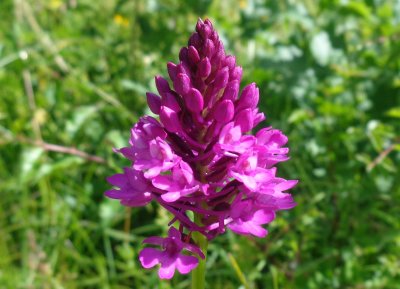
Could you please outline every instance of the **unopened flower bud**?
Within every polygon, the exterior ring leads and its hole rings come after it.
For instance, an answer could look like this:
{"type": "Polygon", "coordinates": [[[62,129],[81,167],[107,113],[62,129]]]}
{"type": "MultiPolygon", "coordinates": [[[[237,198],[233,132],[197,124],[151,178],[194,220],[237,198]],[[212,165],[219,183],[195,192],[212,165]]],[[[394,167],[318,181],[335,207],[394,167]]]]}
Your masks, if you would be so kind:
{"type": "Polygon", "coordinates": [[[240,127],[242,132],[247,132],[253,128],[253,117],[252,110],[250,109],[244,109],[246,110],[241,110],[235,117],[235,125],[241,126],[240,127]]]}
{"type": "Polygon", "coordinates": [[[156,76],[155,79],[155,83],[158,91],[161,96],[171,91],[168,81],[164,78],[160,76],[156,76]]]}
{"type": "Polygon", "coordinates": [[[226,86],[224,90],[224,92],[222,96],[222,99],[228,99],[233,101],[237,98],[239,90],[239,81],[237,80],[232,80],[234,81],[230,81],[226,86]]]}
{"type": "Polygon", "coordinates": [[[198,65],[198,69],[197,71],[198,75],[200,78],[204,78],[208,77],[211,71],[211,64],[208,57],[206,57],[202,59],[198,65]]]}
{"type": "Polygon", "coordinates": [[[160,113],[160,120],[161,122],[168,131],[173,132],[178,132],[181,130],[181,126],[179,120],[178,113],[173,110],[165,106],[161,106],[160,113]]]}
{"type": "Polygon", "coordinates": [[[178,70],[177,65],[171,62],[168,62],[167,65],[167,69],[169,76],[172,81],[174,81],[178,73],[178,70]]]}
{"type": "Polygon", "coordinates": [[[228,122],[233,118],[234,114],[234,106],[232,101],[228,100],[222,100],[224,101],[218,103],[215,108],[214,112],[214,116],[217,121],[223,124],[227,123],[228,122]]]}
{"type": "Polygon", "coordinates": [[[190,62],[194,64],[196,64],[200,61],[200,57],[198,52],[194,46],[190,46],[188,50],[188,57],[190,62]]]}
{"type": "Polygon", "coordinates": [[[190,83],[190,79],[186,74],[180,73],[179,73],[174,81],[174,87],[177,93],[183,96],[187,94],[191,87],[190,83]]]}
{"type": "Polygon", "coordinates": [[[157,95],[150,92],[147,92],[146,94],[147,98],[147,102],[150,109],[154,114],[159,114],[160,110],[161,102],[161,98],[157,95]]]}
{"type": "Polygon", "coordinates": [[[229,78],[229,69],[226,67],[225,67],[219,71],[216,76],[213,84],[214,86],[214,91],[218,91],[226,86],[229,78]]]}
{"type": "Polygon", "coordinates": [[[195,88],[191,88],[187,94],[184,99],[185,101],[186,107],[192,112],[200,112],[203,108],[204,103],[202,94],[196,89],[195,88]]]}
{"type": "Polygon", "coordinates": [[[244,88],[238,101],[236,107],[237,111],[248,108],[254,108],[257,106],[259,98],[259,91],[255,83],[251,83],[244,88]]]}

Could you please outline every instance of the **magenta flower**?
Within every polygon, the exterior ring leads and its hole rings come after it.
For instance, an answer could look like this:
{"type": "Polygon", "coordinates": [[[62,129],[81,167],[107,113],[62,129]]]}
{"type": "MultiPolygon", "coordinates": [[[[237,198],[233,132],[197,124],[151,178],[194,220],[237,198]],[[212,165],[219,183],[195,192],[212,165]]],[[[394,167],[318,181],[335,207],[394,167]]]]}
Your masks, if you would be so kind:
{"type": "Polygon", "coordinates": [[[194,179],[193,172],[191,168],[188,164],[181,160],[176,166],[172,168],[172,174],[168,175],[160,175],[152,179],[152,184],[157,188],[166,192],[161,195],[162,199],[167,202],[173,202],[178,200],[181,196],[185,196],[193,193],[199,190],[200,186],[200,182],[199,182],[194,179]]]}
{"type": "Polygon", "coordinates": [[[124,206],[142,206],[154,200],[173,215],[167,238],[149,237],[144,243],[162,246],[162,251],[152,248],[146,248],[141,251],[139,258],[144,268],[150,268],[160,264],[159,277],[168,279],[173,277],[176,269],[183,275],[194,269],[204,255],[194,235],[200,234],[211,240],[228,229],[238,234],[266,237],[267,231],[263,226],[274,220],[276,211],[290,209],[296,205],[288,191],[296,185],[297,181],[283,179],[276,176],[277,171],[276,164],[288,160],[287,137],[280,131],[270,127],[261,129],[254,135],[248,133],[266,118],[258,109],[259,90],[254,82],[240,90],[242,68],[236,65],[235,57],[226,55],[223,45],[209,20],[203,21],[199,20],[187,46],[181,49],[178,64],[168,63],[167,68],[170,82],[158,75],[155,79],[158,94],[147,92],[147,100],[150,110],[160,118],[143,116],[132,129],[129,146],[116,151],[132,162],[123,172],[107,179],[116,188],[106,192],[107,197],[119,199],[124,206]],[[179,230],[171,226],[176,223],[179,230]]]}
{"type": "Polygon", "coordinates": [[[261,185],[263,184],[274,174],[273,169],[267,169],[258,166],[258,160],[257,155],[250,151],[245,153],[238,157],[237,161],[235,165],[231,167],[229,175],[239,181],[251,191],[258,191],[261,185]]]}
{"type": "Polygon", "coordinates": [[[115,199],[120,199],[122,205],[135,207],[139,206],[143,206],[149,203],[153,198],[149,184],[151,183],[144,177],[142,172],[131,168],[124,168],[124,174],[117,174],[107,178],[107,181],[114,186],[120,188],[119,190],[115,189],[108,190],[105,194],[107,197],[115,199]]]}
{"type": "Polygon", "coordinates": [[[136,170],[143,171],[146,178],[152,178],[172,168],[180,161],[180,157],[174,154],[169,144],[165,141],[167,134],[157,120],[151,117],[145,116],[139,121],[131,131],[130,147],[126,147],[119,150],[124,156],[133,162],[133,168],[136,170]]]}
{"type": "Polygon", "coordinates": [[[160,266],[158,274],[161,279],[172,279],[176,269],[182,274],[186,274],[198,266],[198,259],[195,257],[182,254],[181,251],[186,250],[195,254],[204,259],[204,254],[195,246],[181,241],[181,233],[172,226],[169,230],[167,238],[155,237],[150,237],[144,240],[143,243],[162,246],[162,251],[152,248],[146,248],[141,251],[139,255],[139,260],[144,268],[151,268],[160,263],[160,266]]]}
{"type": "Polygon", "coordinates": [[[230,216],[232,220],[228,223],[227,227],[236,233],[246,235],[250,234],[261,238],[267,235],[268,231],[261,226],[262,225],[269,223],[274,220],[275,216],[274,211],[265,209],[259,209],[254,203],[249,200],[245,201],[241,201],[233,205],[232,204],[230,216]]]}

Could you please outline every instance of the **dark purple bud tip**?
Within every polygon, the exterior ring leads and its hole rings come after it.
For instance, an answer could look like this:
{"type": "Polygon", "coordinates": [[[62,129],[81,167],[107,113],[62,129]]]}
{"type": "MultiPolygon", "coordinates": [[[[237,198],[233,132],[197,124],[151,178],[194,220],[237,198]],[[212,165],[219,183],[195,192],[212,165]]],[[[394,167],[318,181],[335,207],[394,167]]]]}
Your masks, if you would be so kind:
{"type": "Polygon", "coordinates": [[[198,112],[202,111],[204,103],[203,97],[201,93],[196,89],[195,88],[191,88],[188,93],[184,98],[186,106],[190,112],[198,112]]]}
{"type": "Polygon", "coordinates": [[[190,79],[186,74],[180,73],[179,73],[174,81],[174,87],[177,93],[183,96],[187,94],[191,88],[190,79]]]}
{"type": "Polygon", "coordinates": [[[206,57],[202,59],[198,65],[198,72],[197,70],[198,77],[203,78],[204,78],[208,77],[211,71],[211,65],[210,61],[208,57],[206,57]]]}
{"type": "Polygon", "coordinates": [[[242,67],[238,66],[237,66],[231,71],[230,75],[230,79],[232,80],[235,79],[240,81],[242,77],[242,67]]]}
{"type": "Polygon", "coordinates": [[[199,34],[197,33],[193,33],[189,40],[188,44],[189,46],[193,46],[198,49],[201,45],[202,44],[202,40],[199,34]]]}
{"type": "Polygon", "coordinates": [[[171,109],[165,106],[161,106],[160,113],[160,120],[166,129],[171,132],[179,132],[181,127],[180,125],[179,118],[177,113],[171,109]]]}
{"type": "Polygon", "coordinates": [[[241,111],[236,115],[235,120],[235,124],[236,126],[240,126],[242,132],[244,133],[250,131],[253,127],[253,117],[252,110],[250,109],[246,109],[241,111]]]}
{"type": "Polygon", "coordinates": [[[177,74],[181,73],[183,74],[190,75],[191,71],[190,67],[188,67],[187,63],[183,62],[180,62],[179,66],[178,64],[177,67],[177,74]]]}
{"type": "MultiPolygon", "coordinates": [[[[199,26],[198,24],[199,29],[197,30],[199,34],[200,34],[203,39],[205,39],[209,38],[212,32],[212,28],[211,26],[206,24],[206,23],[201,22],[199,26]]],[[[199,22],[198,23],[199,25],[199,22]]]]}
{"type": "Polygon", "coordinates": [[[168,74],[169,74],[171,80],[174,81],[176,77],[176,76],[178,73],[177,65],[171,62],[168,62],[167,65],[168,74]]]}
{"type": "Polygon", "coordinates": [[[229,78],[229,71],[228,67],[224,67],[223,69],[218,72],[215,78],[214,85],[214,91],[218,91],[226,86],[229,78]]]}
{"type": "Polygon", "coordinates": [[[230,67],[228,68],[231,70],[233,70],[235,66],[236,62],[236,60],[234,56],[230,55],[228,55],[224,60],[222,64],[224,66],[230,67]]]}
{"type": "Polygon", "coordinates": [[[179,112],[181,109],[177,100],[176,99],[175,95],[171,93],[167,93],[166,92],[165,97],[162,98],[162,103],[161,101],[162,106],[165,106],[175,111],[175,112],[179,112]]]}
{"type": "Polygon", "coordinates": [[[227,85],[222,96],[222,99],[229,99],[233,101],[237,98],[239,90],[239,81],[237,80],[232,80],[234,81],[230,81],[227,85]]]}
{"type": "Polygon", "coordinates": [[[164,95],[166,93],[170,92],[171,90],[169,86],[169,85],[168,81],[164,78],[160,76],[156,76],[155,78],[155,82],[157,89],[160,94],[160,95],[164,95]]]}
{"type": "Polygon", "coordinates": [[[204,52],[203,50],[204,55],[210,58],[214,55],[215,51],[215,46],[213,42],[209,39],[207,39],[204,47],[204,52]]]}
{"type": "Polygon", "coordinates": [[[179,59],[183,62],[187,62],[188,60],[188,48],[184,47],[182,48],[181,49],[179,55],[179,59]]]}
{"type": "Polygon", "coordinates": [[[223,124],[228,122],[233,118],[234,114],[234,106],[231,100],[224,100],[223,101],[218,103],[215,108],[214,112],[214,116],[216,120],[220,123],[224,123],[223,124]]]}
{"type": "Polygon", "coordinates": [[[153,93],[149,92],[146,93],[147,98],[147,102],[150,109],[154,114],[159,114],[160,112],[161,100],[159,96],[153,93]]]}
{"type": "Polygon", "coordinates": [[[200,18],[199,18],[196,24],[196,28],[195,28],[198,33],[201,29],[201,28],[204,24],[203,20],[200,18]]]}
{"type": "Polygon", "coordinates": [[[257,105],[259,98],[259,93],[255,83],[251,83],[244,88],[238,101],[236,108],[237,111],[248,108],[255,108],[257,105]]]}
{"type": "Polygon", "coordinates": [[[204,24],[205,24],[210,27],[211,31],[213,29],[213,25],[211,21],[208,19],[207,18],[204,22],[204,24]]]}
{"type": "Polygon", "coordinates": [[[188,50],[188,57],[191,63],[196,64],[200,61],[200,57],[198,52],[194,46],[190,46],[188,50]]]}

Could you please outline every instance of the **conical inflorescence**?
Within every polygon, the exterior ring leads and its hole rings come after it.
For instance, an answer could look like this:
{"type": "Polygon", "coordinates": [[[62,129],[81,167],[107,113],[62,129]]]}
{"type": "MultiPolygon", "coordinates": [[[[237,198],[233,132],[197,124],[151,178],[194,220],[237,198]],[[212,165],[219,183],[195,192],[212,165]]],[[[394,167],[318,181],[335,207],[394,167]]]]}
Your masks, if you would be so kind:
{"type": "Polygon", "coordinates": [[[173,215],[167,237],[150,237],[143,241],[162,248],[149,247],[142,250],[139,257],[143,267],[150,268],[160,264],[159,278],[171,279],[176,269],[182,274],[188,273],[198,265],[198,258],[204,258],[204,254],[191,238],[192,232],[199,232],[211,240],[228,229],[238,234],[265,237],[268,231],[262,226],[274,220],[276,211],[294,208],[295,204],[291,195],[285,192],[295,186],[297,181],[277,177],[276,163],[288,160],[287,137],[280,131],[269,127],[260,129],[255,135],[249,133],[266,117],[258,110],[259,90],[254,82],[240,90],[242,68],[236,65],[235,56],[226,55],[223,45],[209,20],[199,20],[187,46],[181,49],[178,64],[168,63],[167,68],[170,82],[161,76],[155,78],[158,94],[147,92],[147,100],[150,110],[159,117],[144,116],[132,128],[129,146],[117,150],[131,162],[131,166],[124,168],[124,172],[109,177],[108,182],[115,187],[105,193],[108,197],[120,200],[122,205],[134,207],[143,206],[154,200],[173,215]],[[201,222],[194,222],[193,214],[197,215],[201,222]]]}

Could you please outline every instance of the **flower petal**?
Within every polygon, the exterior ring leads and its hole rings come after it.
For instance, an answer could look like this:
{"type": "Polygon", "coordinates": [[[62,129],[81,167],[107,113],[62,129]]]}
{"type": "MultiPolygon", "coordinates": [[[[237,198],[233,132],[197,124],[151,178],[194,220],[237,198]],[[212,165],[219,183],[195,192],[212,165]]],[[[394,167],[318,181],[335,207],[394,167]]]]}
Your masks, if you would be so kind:
{"type": "Polygon", "coordinates": [[[166,202],[173,202],[177,200],[181,197],[181,195],[179,191],[174,191],[176,192],[169,192],[161,195],[161,198],[166,202]]]}
{"type": "Polygon", "coordinates": [[[275,214],[273,211],[263,210],[259,210],[255,212],[251,220],[254,224],[266,224],[272,222],[275,218],[275,214]]]}
{"type": "Polygon", "coordinates": [[[139,207],[147,205],[152,199],[151,193],[143,193],[145,194],[134,196],[136,197],[126,199],[122,199],[121,202],[122,205],[132,207],[139,207]]]}
{"type": "Polygon", "coordinates": [[[255,236],[262,238],[266,236],[268,232],[268,231],[259,225],[252,222],[245,222],[243,225],[243,230],[255,236]]]}
{"type": "Polygon", "coordinates": [[[174,183],[171,179],[170,176],[164,175],[160,175],[152,179],[152,184],[157,188],[163,190],[170,190],[174,183]]]}
{"type": "Polygon", "coordinates": [[[153,237],[149,237],[143,240],[142,243],[145,244],[159,245],[162,246],[163,244],[164,238],[156,236],[151,236],[153,237]]]}
{"type": "Polygon", "coordinates": [[[178,271],[182,274],[186,274],[190,272],[192,270],[196,268],[199,262],[197,258],[193,256],[189,256],[181,254],[180,254],[177,259],[176,262],[176,267],[178,271]]]}
{"type": "Polygon", "coordinates": [[[176,265],[175,260],[171,259],[166,259],[162,261],[161,266],[158,272],[160,279],[170,279],[174,276],[176,265]]]}
{"type": "Polygon", "coordinates": [[[116,174],[111,176],[106,179],[110,184],[114,186],[121,187],[126,185],[128,181],[125,174],[116,174]]]}
{"type": "Polygon", "coordinates": [[[153,248],[146,248],[142,250],[139,255],[139,259],[143,267],[147,269],[153,267],[159,263],[163,253],[153,248]]]}

